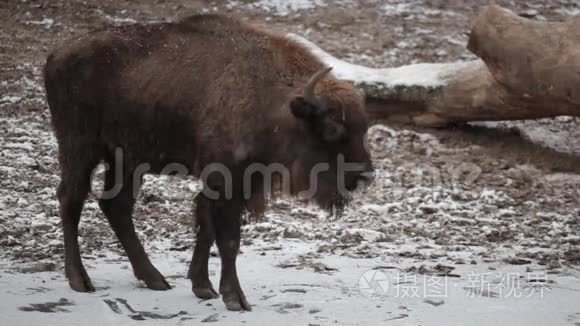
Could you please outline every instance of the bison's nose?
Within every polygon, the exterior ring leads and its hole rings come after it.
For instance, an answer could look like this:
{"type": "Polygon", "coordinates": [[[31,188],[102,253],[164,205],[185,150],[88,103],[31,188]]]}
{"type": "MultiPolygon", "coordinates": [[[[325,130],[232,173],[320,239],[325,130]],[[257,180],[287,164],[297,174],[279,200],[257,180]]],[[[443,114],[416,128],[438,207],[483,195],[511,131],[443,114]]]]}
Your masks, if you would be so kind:
{"type": "Polygon", "coordinates": [[[369,171],[361,173],[360,178],[365,181],[365,182],[370,183],[375,179],[376,175],[374,170],[370,170],[372,171],[369,171]]]}
{"type": "Polygon", "coordinates": [[[368,163],[365,167],[364,171],[359,174],[357,180],[357,184],[354,188],[362,188],[368,186],[374,181],[375,177],[375,171],[372,165],[368,163]]]}
{"type": "Polygon", "coordinates": [[[346,180],[345,187],[346,185],[346,190],[351,191],[358,189],[364,188],[370,185],[375,178],[375,174],[373,166],[369,163],[364,163],[357,165],[358,169],[346,174],[346,180]]]}
{"type": "Polygon", "coordinates": [[[369,183],[373,181],[374,180],[376,176],[374,168],[372,164],[373,163],[367,163],[365,166],[365,170],[360,175],[362,180],[363,179],[369,183]]]}

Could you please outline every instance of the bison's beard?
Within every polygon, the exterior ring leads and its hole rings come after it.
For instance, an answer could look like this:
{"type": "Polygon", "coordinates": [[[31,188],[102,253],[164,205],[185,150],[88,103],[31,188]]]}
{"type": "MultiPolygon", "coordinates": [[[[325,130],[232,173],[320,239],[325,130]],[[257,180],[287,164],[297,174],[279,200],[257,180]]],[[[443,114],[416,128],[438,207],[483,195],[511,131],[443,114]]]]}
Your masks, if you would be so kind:
{"type": "Polygon", "coordinates": [[[316,196],[315,199],[316,204],[324,210],[331,216],[339,219],[342,215],[346,206],[347,206],[350,201],[349,197],[340,194],[336,194],[330,197],[327,196],[321,197],[316,196]]]}
{"type": "Polygon", "coordinates": [[[331,171],[320,173],[314,181],[317,184],[313,185],[309,184],[311,182],[309,173],[304,173],[303,169],[296,169],[295,165],[292,176],[292,187],[291,194],[309,202],[313,202],[322,209],[329,213],[332,217],[341,217],[345,208],[350,201],[350,197],[346,194],[340,193],[338,189],[336,173],[331,171]]]}

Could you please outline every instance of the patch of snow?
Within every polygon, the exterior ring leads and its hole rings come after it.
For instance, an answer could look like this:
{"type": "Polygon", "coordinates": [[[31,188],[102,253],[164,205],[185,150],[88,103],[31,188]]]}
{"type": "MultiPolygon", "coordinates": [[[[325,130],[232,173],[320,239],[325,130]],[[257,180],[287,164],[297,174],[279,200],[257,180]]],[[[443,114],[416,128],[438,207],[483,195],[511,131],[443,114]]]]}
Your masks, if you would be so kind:
{"type": "Polygon", "coordinates": [[[386,15],[394,16],[395,15],[401,15],[414,13],[423,9],[418,6],[422,1],[412,1],[402,2],[390,0],[385,4],[381,8],[386,15]]]}
{"type": "Polygon", "coordinates": [[[4,144],[4,148],[11,149],[18,149],[28,151],[32,151],[34,148],[33,144],[28,142],[23,142],[25,143],[8,143],[4,144]]]}
{"type": "Polygon", "coordinates": [[[0,98],[0,106],[3,106],[17,103],[21,101],[23,97],[11,95],[7,95],[0,98]]]}
{"type": "Polygon", "coordinates": [[[396,68],[392,68],[376,69],[353,64],[337,58],[320,48],[315,44],[302,37],[295,34],[289,34],[289,37],[299,42],[307,47],[317,56],[330,67],[333,67],[333,72],[337,78],[353,81],[356,84],[375,84],[379,87],[394,88],[401,86],[412,86],[430,88],[443,86],[451,76],[465,67],[469,66],[473,63],[463,62],[436,64],[425,63],[408,65],[396,68]]]}
{"type": "Polygon", "coordinates": [[[28,24],[36,25],[40,25],[44,27],[45,29],[49,29],[53,27],[55,23],[54,19],[50,18],[44,18],[43,20],[39,21],[29,21],[28,24]]]}
{"type": "Polygon", "coordinates": [[[114,24],[122,25],[123,24],[133,24],[137,23],[137,20],[127,17],[119,17],[107,15],[104,16],[106,20],[114,24]]]}
{"type": "MultiPolygon", "coordinates": [[[[282,17],[321,7],[326,7],[349,6],[357,3],[356,1],[350,0],[260,0],[250,1],[230,0],[225,5],[227,9],[240,8],[251,8],[267,12],[275,16],[280,16],[282,17]]],[[[271,17],[265,17],[266,22],[267,21],[271,20],[271,17]]],[[[322,22],[317,22],[320,24],[325,24],[322,22]]]]}
{"type": "Polygon", "coordinates": [[[293,0],[289,1],[285,0],[259,0],[250,4],[255,8],[260,9],[271,12],[276,15],[282,16],[286,16],[294,12],[302,10],[307,10],[326,5],[324,1],[318,0],[293,0]]]}
{"type": "Polygon", "coordinates": [[[579,15],[580,13],[580,7],[576,6],[578,7],[562,7],[555,9],[555,12],[565,16],[572,16],[579,15]]]}

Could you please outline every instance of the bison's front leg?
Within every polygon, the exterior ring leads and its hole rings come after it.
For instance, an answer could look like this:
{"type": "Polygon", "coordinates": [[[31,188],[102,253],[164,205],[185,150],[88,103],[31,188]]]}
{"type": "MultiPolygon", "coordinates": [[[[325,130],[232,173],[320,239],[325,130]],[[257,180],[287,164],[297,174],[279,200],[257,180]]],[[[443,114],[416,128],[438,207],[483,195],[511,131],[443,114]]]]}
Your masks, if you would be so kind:
{"type": "Polygon", "coordinates": [[[240,245],[242,204],[242,200],[232,199],[219,199],[211,201],[211,212],[217,244],[220,253],[222,266],[219,291],[228,310],[237,311],[243,310],[250,311],[251,307],[247,301],[239,283],[236,267],[236,259],[240,245]]]}

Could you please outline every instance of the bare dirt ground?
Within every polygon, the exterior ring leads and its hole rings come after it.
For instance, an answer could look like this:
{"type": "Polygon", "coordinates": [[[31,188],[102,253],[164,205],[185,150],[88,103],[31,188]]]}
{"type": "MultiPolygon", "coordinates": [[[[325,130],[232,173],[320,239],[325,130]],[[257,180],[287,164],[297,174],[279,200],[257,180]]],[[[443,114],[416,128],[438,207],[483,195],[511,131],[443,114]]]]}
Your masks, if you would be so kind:
{"type": "MultiPolygon", "coordinates": [[[[352,205],[339,220],[327,217],[315,208],[284,200],[275,203],[264,220],[244,226],[244,250],[263,252],[285,252],[289,261],[265,260],[279,265],[280,273],[290,273],[290,269],[310,271],[315,279],[334,271],[325,259],[338,257],[371,269],[395,263],[406,273],[451,275],[454,268],[464,272],[458,276],[464,281],[470,265],[479,270],[512,270],[516,265],[521,273],[540,271],[548,275],[578,275],[580,263],[580,124],[575,118],[563,117],[558,119],[511,123],[484,123],[448,130],[417,129],[406,126],[378,124],[368,133],[374,161],[379,170],[379,177],[371,188],[356,195],[352,205]],[[287,243],[304,243],[308,250],[295,250],[287,243]]],[[[50,49],[63,45],[66,39],[94,29],[112,25],[172,20],[199,12],[220,12],[235,15],[275,30],[303,35],[337,57],[359,64],[375,67],[395,66],[419,62],[445,62],[474,58],[465,48],[470,21],[486,1],[378,0],[374,1],[326,0],[278,1],[271,0],[205,1],[164,0],[148,1],[25,1],[0,1],[0,189],[0,255],[11,274],[0,277],[8,285],[13,273],[61,271],[63,251],[55,190],[59,179],[56,157],[56,143],[50,128],[41,75],[42,66],[50,49]]],[[[138,231],[151,253],[158,254],[170,250],[180,257],[179,271],[184,270],[193,242],[191,227],[191,201],[197,190],[194,180],[172,180],[168,178],[148,177],[135,214],[138,231]]],[[[85,206],[81,225],[83,254],[96,267],[111,254],[122,254],[92,195],[85,206]]],[[[495,1],[525,16],[541,20],[559,20],[580,12],[580,4],[574,0],[544,1],[535,0],[525,2],[495,1]]],[[[562,319],[577,323],[580,315],[562,315],[562,319]]],[[[402,311],[398,319],[407,320],[410,313],[402,311]]],[[[294,308],[276,307],[285,314],[294,308]]],[[[182,274],[174,282],[185,283],[182,274]]]]}

